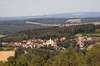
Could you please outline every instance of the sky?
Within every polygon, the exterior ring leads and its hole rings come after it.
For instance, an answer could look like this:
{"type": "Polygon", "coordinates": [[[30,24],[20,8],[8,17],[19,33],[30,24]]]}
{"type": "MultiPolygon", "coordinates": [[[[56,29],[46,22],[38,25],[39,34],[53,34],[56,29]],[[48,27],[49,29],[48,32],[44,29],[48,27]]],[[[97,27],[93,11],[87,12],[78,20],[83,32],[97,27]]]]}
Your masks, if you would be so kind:
{"type": "Polygon", "coordinates": [[[0,17],[6,17],[21,16],[30,16],[45,15],[51,14],[64,13],[79,12],[91,12],[89,11],[94,12],[100,12],[100,0],[0,0],[0,17]]]}

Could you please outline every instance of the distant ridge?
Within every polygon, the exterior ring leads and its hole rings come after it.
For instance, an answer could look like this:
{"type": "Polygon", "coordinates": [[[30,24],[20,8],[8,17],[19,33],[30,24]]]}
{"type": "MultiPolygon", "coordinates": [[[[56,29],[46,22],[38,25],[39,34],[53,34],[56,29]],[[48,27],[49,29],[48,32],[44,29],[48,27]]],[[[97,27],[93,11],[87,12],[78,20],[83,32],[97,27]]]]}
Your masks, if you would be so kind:
{"type": "Polygon", "coordinates": [[[58,14],[48,15],[40,16],[38,17],[45,18],[73,18],[77,17],[82,18],[87,18],[96,17],[100,17],[100,12],[76,12],[72,13],[64,13],[58,14]]]}
{"type": "Polygon", "coordinates": [[[22,20],[30,19],[34,18],[32,19],[37,18],[73,18],[77,17],[82,18],[87,18],[100,17],[100,12],[75,12],[71,13],[66,13],[52,14],[45,15],[35,16],[23,16],[9,17],[0,17],[0,20],[22,20]]]}
{"type": "Polygon", "coordinates": [[[44,28],[50,26],[59,26],[61,23],[61,25],[66,23],[65,22],[70,18],[72,19],[73,18],[81,18],[82,22],[87,23],[93,23],[98,24],[100,21],[100,12],[77,12],[73,13],[65,13],[49,15],[34,16],[25,16],[11,17],[0,17],[0,34],[2,34],[6,35],[7,33],[7,35],[13,33],[24,30],[35,29],[40,28],[44,28]],[[28,20],[28,24],[27,22],[28,20]]]}

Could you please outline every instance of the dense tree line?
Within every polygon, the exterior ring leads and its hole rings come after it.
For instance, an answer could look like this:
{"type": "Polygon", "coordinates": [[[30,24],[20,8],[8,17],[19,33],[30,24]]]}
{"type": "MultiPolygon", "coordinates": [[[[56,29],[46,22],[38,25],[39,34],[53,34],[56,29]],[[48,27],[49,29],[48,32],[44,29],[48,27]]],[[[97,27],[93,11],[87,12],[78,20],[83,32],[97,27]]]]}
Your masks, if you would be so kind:
{"type": "Polygon", "coordinates": [[[38,29],[23,31],[21,31],[8,36],[1,39],[3,41],[19,41],[25,39],[36,38],[49,39],[50,37],[55,38],[59,38],[57,37],[63,36],[68,37],[78,33],[88,33],[95,32],[95,25],[91,24],[86,24],[84,25],[75,25],[67,27],[51,27],[38,29]]]}
{"type": "Polygon", "coordinates": [[[81,52],[76,52],[76,50],[72,48],[68,48],[64,50],[57,51],[53,50],[49,50],[48,48],[48,50],[41,48],[43,49],[29,49],[25,50],[25,49],[23,50],[28,52],[27,53],[20,51],[19,50],[21,50],[22,49],[18,49],[18,51],[17,53],[19,54],[15,57],[10,57],[8,58],[8,62],[5,63],[1,62],[0,61],[0,66],[100,66],[100,46],[96,46],[90,50],[84,52],[86,53],[84,54],[81,52]],[[21,52],[23,53],[18,53],[19,52],[21,52]]]}
{"type": "Polygon", "coordinates": [[[100,29],[100,25],[96,25],[96,29],[100,29]]]}

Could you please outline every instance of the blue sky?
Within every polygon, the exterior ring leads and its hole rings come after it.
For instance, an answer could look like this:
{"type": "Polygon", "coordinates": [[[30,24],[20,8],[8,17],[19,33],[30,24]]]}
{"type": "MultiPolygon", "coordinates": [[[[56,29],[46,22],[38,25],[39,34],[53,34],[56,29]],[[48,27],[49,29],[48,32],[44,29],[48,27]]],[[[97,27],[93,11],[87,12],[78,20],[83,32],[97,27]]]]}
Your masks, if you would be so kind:
{"type": "Polygon", "coordinates": [[[9,17],[10,15],[10,17],[15,16],[29,16],[42,15],[53,14],[60,13],[75,12],[82,12],[86,11],[85,12],[89,11],[96,12],[100,12],[100,0],[0,0],[0,16],[3,17],[7,17],[5,16],[9,17]]]}

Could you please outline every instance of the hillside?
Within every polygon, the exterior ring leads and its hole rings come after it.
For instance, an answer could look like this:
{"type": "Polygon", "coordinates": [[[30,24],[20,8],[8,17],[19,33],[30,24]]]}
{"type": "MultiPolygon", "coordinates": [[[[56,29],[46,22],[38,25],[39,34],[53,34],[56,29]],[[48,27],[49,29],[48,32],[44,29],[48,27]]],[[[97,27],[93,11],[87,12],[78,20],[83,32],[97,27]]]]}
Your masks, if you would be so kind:
{"type": "Polygon", "coordinates": [[[51,38],[49,37],[56,38],[62,36],[68,36],[66,37],[70,36],[70,37],[78,33],[88,33],[95,32],[95,25],[89,24],[85,24],[87,25],[78,25],[74,26],[73,24],[73,26],[65,27],[51,27],[45,28],[33,29],[21,31],[15,33],[7,36],[1,39],[3,40],[0,41],[8,41],[6,42],[13,41],[19,41],[25,39],[38,38],[47,39],[51,38]]]}
{"type": "MultiPolygon", "coordinates": [[[[83,21],[81,22],[86,22],[86,23],[90,22],[88,23],[95,22],[100,22],[100,13],[98,12],[78,12],[76,13],[69,13],[57,14],[49,15],[35,16],[29,16],[15,17],[0,17],[0,34],[5,34],[6,35],[21,31],[31,29],[40,28],[44,28],[45,26],[44,26],[33,24],[28,24],[25,22],[29,21],[39,23],[48,24],[52,24],[50,25],[55,24],[63,24],[67,21],[66,20],[73,18],[79,18],[83,21]]],[[[48,25],[46,26],[47,27],[48,27],[48,25]]]]}

